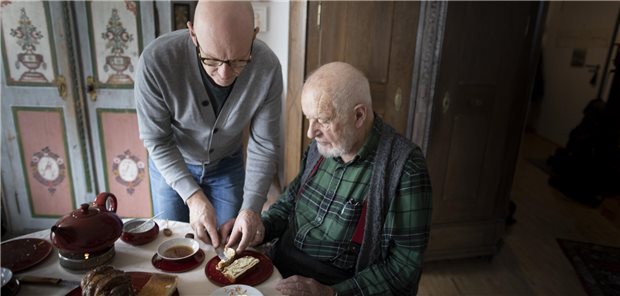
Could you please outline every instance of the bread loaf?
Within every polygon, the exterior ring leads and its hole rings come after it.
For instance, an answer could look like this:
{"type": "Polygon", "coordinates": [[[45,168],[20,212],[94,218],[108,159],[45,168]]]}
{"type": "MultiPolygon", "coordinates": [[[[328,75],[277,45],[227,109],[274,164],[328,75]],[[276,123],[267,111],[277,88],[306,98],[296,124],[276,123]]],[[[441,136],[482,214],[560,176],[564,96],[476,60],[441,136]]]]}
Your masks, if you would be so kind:
{"type": "Polygon", "coordinates": [[[117,296],[126,295],[133,296],[134,292],[131,283],[131,277],[123,271],[114,268],[108,265],[103,266],[100,266],[86,273],[80,284],[83,296],[117,296]]]}
{"type": "Polygon", "coordinates": [[[259,259],[251,256],[244,256],[246,257],[237,258],[231,263],[225,267],[221,270],[222,274],[232,283],[234,283],[244,274],[249,271],[255,266],[259,263],[259,259]]]}
{"type": "Polygon", "coordinates": [[[138,296],[151,296],[155,295],[160,296],[168,296],[172,295],[175,291],[177,287],[177,276],[174,276],[163,274],[156,273],[151,276],[146,284],[142,288],[138,294],[138,296]]]}

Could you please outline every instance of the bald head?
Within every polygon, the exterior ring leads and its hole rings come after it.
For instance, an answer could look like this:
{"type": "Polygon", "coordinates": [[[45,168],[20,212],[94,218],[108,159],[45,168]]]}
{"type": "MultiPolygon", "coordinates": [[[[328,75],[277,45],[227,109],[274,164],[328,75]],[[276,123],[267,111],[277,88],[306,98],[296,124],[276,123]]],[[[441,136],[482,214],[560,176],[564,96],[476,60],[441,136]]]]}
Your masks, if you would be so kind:
{"type": "Polygon", "coordinates": [[[254,29],[253,9],[250,2],[246,1],[239,2],[231,1],[199,1],[196,7],[194,18],[194,31],[200,43],[211,50],[219,53],[226,52],[226,55],[242,55],[248,53],[255,34],[254,29]],[[233,51],[240,50],[240,54],[233,51]],[[238,49],[237,47],[243,47],[238,49]]]}
{"type": "Polygon", "coordinates": [[[307,80],[302,89],[301,101],[302,111],[309,122],[307,137],[315,139],[319,153],[326,157],[341,157],[343,161],[347,162],[353,159],[356,154],[369,137],[374,119],[369,84],[363,73],[348,64],[340,62],[334,62],[323,66],[316,70],[307,80]]]}
{"type": "Polygon", "coordinates": [[[335,115],[340,115],[348,113],[347,110],[352,110],[355,105],[360,104],[365,105],[372,113],[372,104],[369,83],[364,74],[351,65],[343,62],[333,62],[322,66],[310,75],[302,89],[302,100],[312,97],[316,99],[316,103],[320,112],[333,108],[335,115]]]}

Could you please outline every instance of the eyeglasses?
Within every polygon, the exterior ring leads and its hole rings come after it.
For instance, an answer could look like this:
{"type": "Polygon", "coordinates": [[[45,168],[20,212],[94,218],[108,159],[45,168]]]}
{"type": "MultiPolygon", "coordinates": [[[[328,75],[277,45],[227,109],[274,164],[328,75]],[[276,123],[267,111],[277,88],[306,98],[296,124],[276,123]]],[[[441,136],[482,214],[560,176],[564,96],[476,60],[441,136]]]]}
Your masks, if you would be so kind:
{"type": "Polygon", "coordinates": [[[196,48],[198,57],[201,63],[209,67],[218,68],[224,64],[228,64],[228,66],[232,68],[234,72],[238,74],[247,64],[251,62],[252,58],[253,40],[252,42],[248,59],[228,60],[221,60],[219,59],[202,57],[201,53],[202,50],[196,38],[197,47],[196,48]]]}

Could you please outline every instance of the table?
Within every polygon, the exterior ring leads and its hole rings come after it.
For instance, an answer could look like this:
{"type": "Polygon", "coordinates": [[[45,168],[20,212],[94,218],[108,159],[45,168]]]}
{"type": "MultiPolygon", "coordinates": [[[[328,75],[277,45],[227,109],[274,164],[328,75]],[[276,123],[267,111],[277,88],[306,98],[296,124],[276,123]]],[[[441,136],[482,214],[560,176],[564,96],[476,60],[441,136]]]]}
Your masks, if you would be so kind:
{"type": "MultiPolygon", "coordinates": [[[[119,239],[115,244],[116,255],[108,264],[125,271],[135,271],[159,273],[165,273],[178,276],[178,291],[181,296],[190,295],[210,295],[219,287],[209,281],[205,274],[205,267],[208,261],[216,255],[212,246],[199,241],[200,247],[205,253],[206,257],[202,264],[194,269],[183,273],[167,273],[156,268],[152,265],[151,260],[159,244],[169,239],[177,237],[183,237],[188,233],[193,233],[188,223],[155,219],[160,228],[159,236],[152,242],[139,246],[130,245],[119,239]],[[167,224],[174,234],[169,237],[165,236],[162,231],[167,224]]],[[[44,261],[33,267],[16,274],[16,277],[28,275],[59,278],[78,281],[82,278],[85,272],[69,270],[61,266],[58,261],[58,252],[55,247],[51,253],[44,261]]],[[[18,295],[65,295],[75,287],[62,286],[22,284],[18,295]]],[[[277,281],[283,277],[274,265],[273,273],[268,280],[254,287],[266,295],[281,295],[275,288],[277,281]]],[[[43,230],[15,238],[39,238],[49,241],[50,230],[43,230]]]]}

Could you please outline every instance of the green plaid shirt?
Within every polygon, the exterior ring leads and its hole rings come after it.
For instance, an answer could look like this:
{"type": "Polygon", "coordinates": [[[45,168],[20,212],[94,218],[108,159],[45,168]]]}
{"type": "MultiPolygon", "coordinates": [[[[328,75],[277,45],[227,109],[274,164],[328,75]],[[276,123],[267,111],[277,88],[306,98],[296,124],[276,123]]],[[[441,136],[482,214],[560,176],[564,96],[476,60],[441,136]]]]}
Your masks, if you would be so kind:
{"type": "MultiPolygon", "coordinates": [[[[360,245],[350,242],[360,217],[363,203],[369,192],[369,188],[380,131],[379,120],[375,120],[370,137],[354,159],[346,164],[339,158],[326,158],[320,165],[315,175],[308,180],[296,204],[295,224],[296,228],[294,245],[301,250],[319,260],[324,261],[344,270],[354,271],[360,245]]],[[[384,226],[383,234],[392,234],[384,238],[390,245],[388,256],[384,262],[372,265],[358,273],[350,279],[333,286],[339,295],[352,294],[389,294],[392,289],[401,290],[414,278],[419,278],[424,250],[428,241],[431,215],[431,188],[424,158],[420,150],[416,148],[410,154],[405,164],[396,197],[389,206],[384,226]]],[[[266,227],[268,239],[281,236],[288,224],[288,214],[300,186],[300,174],[291,183],[285,193],[268,211],[263,213],[263,221],[266,227]]]]}

